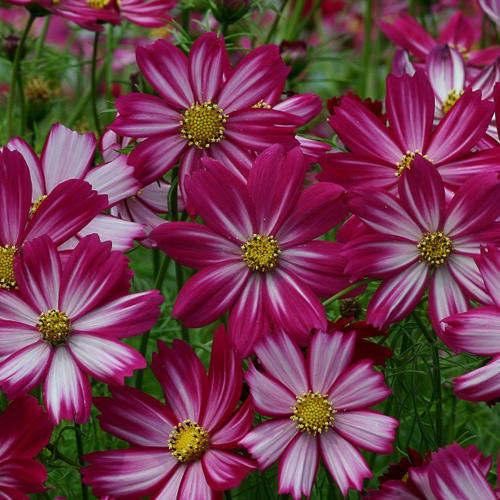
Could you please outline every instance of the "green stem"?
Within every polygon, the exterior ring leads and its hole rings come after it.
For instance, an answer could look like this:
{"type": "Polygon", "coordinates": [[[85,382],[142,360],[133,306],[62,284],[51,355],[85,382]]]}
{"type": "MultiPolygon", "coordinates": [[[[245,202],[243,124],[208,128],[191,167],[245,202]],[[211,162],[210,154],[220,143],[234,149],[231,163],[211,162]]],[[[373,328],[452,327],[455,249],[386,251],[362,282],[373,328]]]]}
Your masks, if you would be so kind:
{"type": "Polygon", "coordinates": [[[182,11],[182,27],[185,32],[189,35],[190,22],[191,8],[187,8],[182,11]]]}
{"type": "Polygon", "coordinates": [[[49,28],[51,17],[52,16],[47,16],[44,21],[44,26],[43,24],[42,32],[36,43],[35,56],[35,61],[39,60],[42,54],[45,43],[47,33],[49,28]]]}
{"type": "Polygon", "coordinates": [[[342,290],[337,293],[323,302],[323,306],[325,307],[329,305],[335,301],[341,298],[350,292],[363,285],[369,283],[370,280],[366,279],[366,278],[354,283],[342,290]]]}
{"type": "Polygon", "coordinates": [[[20,66],[21,56],[23,52],[27,37],[34,20],[35,16],[30,13],[30,16],[23,32],[15,53],[12,65],[11,82],[10,80],[9,94],[7,106],[7,134],[8,138],[13,137],[13,110],[15,95],[16,84],[18,80],[18,72],[20,75],[20,66]]]}
{"type": "Polygon", "coordinates": [[[100,137],[101,134],[101,128],[98,114],[97,105],[97,76],[96,72],[97,64],[97,59],[99,36],[99,32],[96,32],[94,36],[93,53],[92,57],[91,76],[92,107],[95,127],[97,132],[100,137]]]}
{"type": "Polygon", "coordinates": [[[110,24],[108,27],[107,35],[106,66],[106,100],[109,105],[112,101],[112,64],[114,49],[114,27],[110,24]]]}
{"type": "Polygon", "coordinates": [[[277,28],[279,22],[282,16],[282,14],[288,2],[288,0],[283,0],[279,11],[277,12],[270,29],[268,32],[266,37],[264,41],[264,44],[268,44],[272,38],[277,28]]]}
{"type": "MultiPolygon", "coordinates": [[[[82,440],[80,424],[75,423],[74,426],[76,442],[79,462],[81,467],[85,466],[84,465],[83,452],[83,444],[82,440]]],[[[83,500],[88,500],[88,489],[86,485],[81,481],[82,496],[83,500]]]]}
{"type": "Polygon", "coordinates": [[[321,0],[314,0],[314,3],[312,7],[307,15],[300,23],[298,27],[293,35],[294,38],[297,38],[314,16],[321,5],[321,0]]]}
{"type": "Polygon", "coordinates": [[[79,469],[81,465],[70,458],[62,454],[53,444],[49,443],[46,447],[52,453],[54,457],[74,467],[79,469]]]}
{"type": "MultiPolygon", "coordinates": [[[[184,283],[183,272],[182,266],[177,262],[176,261],[175,266],[177,289],[178,293],[179,293],[184,283]]],[[[181,335],[183,340],[187,342],[189,341],[189,330],[181,324],[181,335]]]]}
{"type": "Polygon", "coordinates": [[[26,132],[26,111],[24,91],[21,72],[18,72],[17,77],[17,83],[19,91],[20,118],[21,130],[20,134],[22,138],[26,132]]]}
{"type": "Polygon", "coordinates": [[[367,97],[367,93],[370,80],[371,71],[370,70],[371,44],[372,22],[372,12],[373,0],[365,0],[364,23],[364,42],[362,58],[362,65],[364,69],[364,73],[362,83],[363,86],[359,94],[363,97],[367,97]]]}
{"type": "Polygon", "coordinates": [[[303,14],[305,4],[305,0],[297,0],[297,2],[286,31],[286,39],[292,42],[295,38],[297,27],[303,14]]]}

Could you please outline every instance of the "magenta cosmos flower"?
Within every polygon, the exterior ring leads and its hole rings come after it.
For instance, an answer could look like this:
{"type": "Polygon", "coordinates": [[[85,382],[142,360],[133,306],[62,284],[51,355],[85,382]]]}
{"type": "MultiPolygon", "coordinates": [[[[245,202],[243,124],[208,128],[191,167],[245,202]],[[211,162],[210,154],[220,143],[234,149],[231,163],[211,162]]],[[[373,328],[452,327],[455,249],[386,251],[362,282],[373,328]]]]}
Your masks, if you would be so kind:
{"type": "Polygon", "coordinates": [[[389,127],[384,127],[378,118],[361,103],[349,97],[342,98],[340,106],[335,107],[335,114],[329,117],[329,123],[352,153],[327,153],[319,163],[324,170],[319,179],[335,182],[349,188],[363,186],[389,189],[395,188],[400,176],[409,168],[415,155],[422,154],[436,166],[446,184],[455,189],[476,173],[499,171],[498,149],[470,153],[471,149],[484,137],[493,113],[494,103],[481,100],[481,92],[468,89],[446,114],[437,127],[433,128],[435,102],[434,93],[424,73],[417,70],[414,76],[404,75],[397,77],[391,74],[387,78],[387,90],[386,105],[389,127]]]}
{"type": "Polygon", "coordinates": [[[34,459],[48,443],[52,433],[53,427],[47,415],[34,397],[27,395],[16,400],[7,406],[0,419],[0,500],[28,500],[27,493],[41,492],[45,490],[43,484],[47,478],[47,473],[44,467],[34,459]]]}
{"type": "Polygon", "coordinates": [[[129,387],[111,387],[113,398],[95,398],[95,404],[102,413],[99,417],[102,429],[132,444],[131,448],[93,453],[84,458],[93,465],[82,469],[83,482],[92,486],[96,497],[108,495],[119,500],[138,500],[150,495],[156,499],[210,500],[223,498],[219,491],[235,487],[255,466],[253,461],[231,450],[239,447],[238,442],[249,430],[253,421],[253,408],[250,397],[236,410],[242,388],[241,363],[231,348],[222,326],[215,332],[208,376],[202,364],[189,345],[175,339],[171,350],[160,340],[158,354],[153,354],[152,370],[162,385],[167,406],[143,392],[129,387]]]}
{"type": "Polygon", "coordinates": [[[312,241],[339,224],[345,214],[343,206],[343,189],[335,184],[319,183],[302,190],[305,174],[305,162],[298,147],[286,154],[282,146],[276,145],[269,148],[258,157],[249,173],[248,185],[223,165],[210,159],[203,160],[205,168],[186,179],[186,190],[196,210],[207,225],[187,222],[168,222],[152,231],[151,236],[165,252],[183,265],[200,269],[181,289],[173,308],[172,315],[181,318],[187,327],[197,327],[212,323],[230,309],[228,328],[234,343],[243,358],[249,354],[255,341],[273,327],[283,328],[299,337],[300,343],[307,343],[311,328],[326,328],[326,315],[318,296],[328,297],[349,284],[342,273],[343,260],[340,256],[340,244],[329,241],[312,241]]]}
{"type": "MultiPolygon", "coordinates": [[[[23,138],[12,138],[7,145],[7,149],[19,151],[23,156],[30,170],[32,189],[32,203],[38,207],[52,191],[61,183],[69,179],[81,179],[87,181],[100,194],[104,194],[109,198],[107,208],[114,206],[120,201],[135,194],[140,186],[134,175],[134,167],[127,164],[127,155],[117,153],[115,157],[103,164],[92,167],[96,146],[96,140],[93,133],[79,134],[56,122],[51,128],[46,138],[40,158],[23,138]]],[[[81,229],[78,235],[66,244],[64,248],[74,248],[80,238],[96,232],[102,240],[112,241],[114,250],[125,250],[132,247],[134,238],[145,237],[141,224],[122,220],[106,214],[97,214],[90,223],[81,229]]]]}
{"type": "Polygon", "coordinates": [[[32,204],[32,184],[28,167],[21,154],[4,148],[0,153],[0,212],[2,216],[0,220],[0,289],[8,290],[18,288],[13,265],[15,255],[22,249],[25,242],[46,234],[50,235],[55,244],[59,245],[71,238],[107,206],[107,197],[96,193],[87,182],[80,180],[69,180],[58,185],[41,204],[32,204]]]}
{"type": "Polygon", "coordinates": [[[492,457],[485,458],[473,445],[463,448],[457,443],[455,443],[432,453],[430,462],[418,467],[409,467],[406,481],[392,480],[384,482],[381,489],[377,491],[371,491],[367,498],[371,500],[395,500],[399,499],[412,500],[439,500],[466,499],[497,500],[498,496],[489,483],[487,477],[491,467],[492,457]]]}
{"type": "Polygon", "coordinates": [[[189,59],[176,47],[165,40],[159,40],[149,46],[136,48],[137,63],[143,75],[161,97],[137,93],[127,94],[116,101],[119,114],[110,128],[124,136],[147,138],[133,149],[129,161],[140,169],[146,168],[150,176],[145,182],[156,180],[181,159],[180,174],[180,187],[184,190],[184,177],[201,167],[200,159],[207,156],[228,164],[236,175],[244,176],[250,168],[254,152],[258,152],[275,143],[284,144],[288,149],[298,144],[294,138],[294,128],[302,123],[302,119],[283,111],[270,108],[278,102],[289,70],[279,55],[278,47],[274,45],[263,46],[251,51],[233,70],[230,65],[224,41],[211,32],[199,37],[190,49],[189,59]]]}
{"type": "Polygon", "coordinates": [[[364,478],[373,477],[369,467],[356,446],[378,453],[391,453],[397,420],[366,408],[384,400],[392,392],[383,382],[383,375],[372,370],[372,361],[366,359],[352,365],[356,337],[355,333],[335,332],[331,334],[320,331],[314,335],[309,346],[306,361],[295,343],[284,332],[267,337],[255,346],[255,351],[266,372],[258,371],[251,362],[246,376],[256,408],[261,414],[274,418],[259,425],[240,441],[257,461],[261,470],[280,460],[278,475],[279,493],[290,493],[295,500],[310,495],[321,456],[328,470],[345,496],[350,487],[361,491],[364,478]]]}
{"type": "Polygon", "coordinates": [[[489,246],[482,249],[480,256],[475,259],[489,294],[493,300],[493,305],[478,308],[453,316],[444,320],[446,325],[445,336],[447,344],[457,352],[465,351],[482,356],[493,356],[492,360],[483,366],[459,377],[454,379],[455,385],[455,394],[460,398],[473,401],[484,401],[493,400],[500,397],[500,257],[500,251],[495,247],[489,246]]]}
{"type": "Polygon", "coordinates": [[[91,389],[87,374],[107,383],[122,384],[125,376],[131,376],[134,369],[146,367],[145,359],[136,351],[117,339],[143,333],[155,324],[159,315],[158,307],[163,299],[156,290],[128,295],[131,275],[127,267],[128,261],[121,252],[111,251],[110,243],[101,243],[95,234],[81,240],[63,264],[53,242],[44,236],[25,244],[19,258],[13,263],[20,291],[19,295],[0,290],[0,386],[11,400],[33,389],[43,380],[44,404],[56,425],[62,418],[84,423],[89,417],[91,405],[91,389]]]}
{"type": "Polygon", "coordinates": [[[348,262],[346,272],[355,278],[370,277],[384,280],[370,301],[365,319],[376,327],[384,327],[403,318],[417,306],[430,281],[429,304],[429,315],[435,331],[442,336],[442,320],[450,315],[467,310],[469,306],[469,298],[485,303],[491,303],[474,260],[482,244],[498,242],[498,225],[493,223],[500,215],[500,186],[496,174],[485,174],[473,177],[457,191],[452,200],[445,206],[444,184],[436,169],[422,157],[417,156],[402,177],[398,186],[399,198],[382,190],[375,191],[364,189],[354,190],[349,204],[351,209],[371,230],[357,237],[345,245],[344,252],[348,262]]]}

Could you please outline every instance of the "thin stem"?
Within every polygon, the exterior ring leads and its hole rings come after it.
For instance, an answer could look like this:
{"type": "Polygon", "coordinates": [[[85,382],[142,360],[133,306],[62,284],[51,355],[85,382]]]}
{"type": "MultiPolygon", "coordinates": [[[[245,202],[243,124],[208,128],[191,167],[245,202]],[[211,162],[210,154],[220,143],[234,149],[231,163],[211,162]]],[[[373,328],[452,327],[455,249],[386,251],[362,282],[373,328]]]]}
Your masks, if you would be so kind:
{"type": "Polygon", "coordinates": [[[307,15],[300,23],[297,28],[295,33],[293,34],[295,39],[298,36],[308,24],[314,16],[321,5],[321,0],[314,0],[314,3],[312,7],[307,15]]]}
{"type": "Polygon", "coordinates": [[[36,43],[35,56],[34,55],[35,61],[39,60],[42,54],[45,43],[46,37],[49,27],[51,19],[51,16],[47,16],[44,21],[44,26],[43,24],[42,32],[36,43]]]}
{"type": "Polygon", "coordinates": [[[19,91],[19,97],[20,117],[21,131],[19,135],[24,136],[26,132],[26,111],[24,91],[21,72],[18,72],[17,77],[17,83],[19,91]]]}
{"type": "Polygon", "coordinates": [[[20,73],[20,66],[21,56],[23,52],[27,37],[34,20],[35,16],[30,13],[30,16],[23,32],[15,53],[14,59],[12,64],[11,81],[10,80],[9,94],[7,106],[7,134],[9,138],[13,136],[13,110],[15,95],[16,84],[18,80],[18,73],[20,73]]]}
{"type": "Polygon", "coordinates": [[[364,42],[362,58],[362,65],[364,69],[364,73],[362,83],[363,86],[360,93],[361,97],[367,97],[368,85],[369,85],[371,72],[370,70],[371,44],[372,22],[372,7],[373,5],[372,0],[365,0],[364,21],[364,42]]]}
{"type": "Polygon", "coordinates": [[[97,132],[100,137],[101,134],[101,128],[98,114],[97,105],[97,76],[96,72],[97,64],[97,59],[99,36],[100,32],[96,32],[94,36],[93,53],[92,57],[91,76],[92,107],[95,127],[97,132]]]}
{"type": "Polygon", "coordinates": [[[61,453],[53,444],[49,443],[46,447],[52,453],[54,457],[74,467],[79,469],[81,465],[70,458],[61,453]]]}
{"type": "Polygon", "coordinates": [[[303,14],[303,10],[305,5],[305,0],[297,0],[290,22],[287,27],[286,35],[286,39],[290,41],[294,40],[296,36],[296,29],[298,25],[303,14]]]}
{"type": "Polygon", "coordinates": [[[363,279],[357,282],[356,282],[345,288],[323,302],[323,306],[325,307],[329,305],[335,301],[341,298],[350,292],[363,285],[369,283],[369,279],[363,279]]]}
{"type": "Polygon", "coordinates": [[[107,43],[106,58],[106,99],[109,104],[112,100],[112,64],[114,48],[114,27],[110,24],[108,27],[106,45],[107,43]]]}
{"type": "MultiPolygon", "coordinates": [[[[183,271],[182,266],[178,263],[176,261],[175,266],[177,289],[178,293],[179,293],[184,283],[183,271]]],[[[189,333],[188,329],[181,324],[181,335],[183,340],[187,342],[189,341],[189,333]]]]}
{"type": "Polygon", "coordinates": [[[277,12],[270,29],[264,41],[264,44],[268,44],[272,38],[277,28],[279,22],[282,16],[282,14],[288,2],[288,0],[283,0],[279,11],[277,12]]]}
{"type": "Polygon", "coordinates": [[[191,12],[191,8],[187,8],[182,11],[182,27],[185,32],[189,35],[190,19],[191,12]]]}
{"type": "MultiPolygon", "coordinates": [[[[75,423],[74,426],[76,442],[79,462],[81,467],[85,466],[84,465],[83,452],[83,444],[82,440],[80,424],[75,423]]],[[[82,496],[83,500],[88,500],[88,489],[86,485],[81,481],[82,496]]]]}

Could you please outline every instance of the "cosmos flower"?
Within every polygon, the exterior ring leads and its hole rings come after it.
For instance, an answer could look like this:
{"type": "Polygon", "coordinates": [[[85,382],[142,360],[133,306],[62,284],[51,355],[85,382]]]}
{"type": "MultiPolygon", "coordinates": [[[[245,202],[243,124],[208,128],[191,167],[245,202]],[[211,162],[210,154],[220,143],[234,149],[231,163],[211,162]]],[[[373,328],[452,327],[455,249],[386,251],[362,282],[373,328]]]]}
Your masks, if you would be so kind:
{"type": "Polygon", "coordinates": [[[344,190],[338,185],[322,182],[302,190],[305,176],[305,162],[299,148],[295,148],[287,154],[279,144],[269,148],[258,157],[249,173],[248,184],[221,164],[210,159],[203,160],[205,168],[186,179],[186,190],[196,210],[206,225],[188,222],[168,222],[156,228],[150,235],[164,252],[183,265],[201,270],[182,287],[171,313],[189,327],[199,327],[213,322],[229,310],[228,328],[234,343],[242,357],[248,356],[254,343],[272,327],[283,328],[297,337],[302,344],[307,343],[311,328],[326,328],[326,318],[323,306],[316,296],[327,297],[349,285],[342,272],[345,261],[339,255],[341,245],[335,242],[314,240],[334,227],[344,217],[343,198],[344,190]]]}
{"type": "Polygon", "coordinates": [[[473,177],[458,190],[446,207],[443,181],[434,166],[422,157],[417,156],[402,177],[398,186],[399,199],[386,191],[364,189],[354,190],[349,205],[352,211],[371,229],[371,233],[365,233],[346,244],[343,251],[348,263],[345,271],[356,279],[368,276],[384,280],[371,299],[367,311],[367,321],[377,327],[384,327],[403,318],[416,307],[430,283],[429,299],[429,315],[434,328],[444,341],[442,319],[456,313],[466,311],[469,307],[469,298],[488,304],[491,302],[473,257],[479,253],[481,244],[492,243],[498,241],[498,229],[494,222],[500,215],[500,186],[496,174],[484,174],[473,177]]]}
{"type": "Polygon", "coordinates": [[[361,491],[364,479],[373,476],[357,446],[376,453],[391,453],[397,420],[367,408],[382,401],[390,394],[390,390],[383,382],[383,375],[372,370],[372,361],[366,360],[352,364],[356,334],[337,332],[331,334],[320,331],[312,337],[305,360],[298,346],[283,332],[269,336],[255,346],[255,352],[266,372],[258,371],[251,362],[246,377],[257,411],[271,418],[251,431],[240,441],[257,461],[261,470],[267,468],[279,459],[278,480],[280,493],[290,493],[295,500],[299,500],[302,495],[309,496],[313,485],[321,456],[328,470],[345,497],[350,487],[361,491]]]}
{"type": "Polygon", "coordinates": [[[125,376],[131,376],[135,368],[145,368],[146,363],[142,355],[117,339],[143,333],[155,324],[159,315],[158,307],[164,299],[155,291],[128,294],[131,276],[127,268],[128,261],[121,252],[111,251],[111,243],[101,243],[95,234],[82,239],[75,249],[67,256],[63,266],[55,245],[46,235],[25,244],[22,252],[14,263],[15,275],[19,285],[19,295],[0,290],[0,386],[9,399],[13,399],[30,391],[43,381],[44,402],[53,422],[57,424],[63,419],[85,422],[89,418],[91,403],[91,389],[87,374],[108,383],[123,384],[125,376]]]}
{"type": "Polygon", "coordinates": [[[48,416],[33,396],[26,395],[9,404],[0,417],[0,498],[7,500],[18,499],[27,499],[26,494],[45,491],[43,484],[47,478],[47,472],[44,466],[34,459],[49,442],[53,428],[48,416]]]}
{"type": "Polygon", "coordinates": [[[102,413],[98,418],[104,430],[130,443],[131,448],[93,453],[84,457],[91,465],[81,470],[84,483],[91,485],[96,496],[109,495],[117,499],[137,500],[153,494],[153,498],[206,500],[223,498],[219,491],[235,487],[256,466],[252,460],[231,450],[238,448],[238,442],[249,430],[253,421],[253,407],[250,397],[236,410],[242,388],[242,375],[241,362],[231,348],[222,326],[215,332],[208,376],[201,362],[189,345],[179,340],[174,340],[171,350],[159,340],[159,353],[153,354],[152,369],[162,386],[167,406],[150,396],[132,387],[111,387],[112,398],[95,398],[95,404],[102,413]]]}

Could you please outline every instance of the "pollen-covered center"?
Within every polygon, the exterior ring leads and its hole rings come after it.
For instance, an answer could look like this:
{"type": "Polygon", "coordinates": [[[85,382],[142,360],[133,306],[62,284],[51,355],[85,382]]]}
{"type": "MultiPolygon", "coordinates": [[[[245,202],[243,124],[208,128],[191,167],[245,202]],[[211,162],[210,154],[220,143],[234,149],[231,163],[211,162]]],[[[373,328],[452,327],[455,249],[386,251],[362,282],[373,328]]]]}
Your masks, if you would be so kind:
{"type": "Polygon", "coordinates": [[[191,105],[181,116],[181,135],[187,140],[189,145],[197,147],[199,149],[209,148],[212,143],[219,142],[224,138],[224,125],[227,121],[228,115],[224,114],[223,110],[218,108],[217,104],[208,101],[201,104],[197,102],[191,105]]]}
{"type": "Polygon", "coordinates": [[[457,91],[456,89],[452,89],[448,94],[447,98],[443,101],[442,107],[442,111],[444,115],[445,114],[451,109],[464,93],[464,90],[457,91]]]}
{"type": "Polygon", "coordinates": [[[41,313],[38,319],[37,326],[41,334],[42,339],[56,346],[64,343],[71,332],[70,325],[70,320],[66,314],[56,309],[50,309],[49,311],[41,313]]]}
{"type": "Polygon", "coordinates": [[[17,288],[17,284],[15,278],[13,264],[14,257],[17,250],[15,246],[5,245],[0,248],[0,288],[4,289],[9,290],[13,288],[17,288]]]}
{"type": "Polygon", "coordinates": [[[87,3],[89,7],[98,9],[102,9],[106,7],[110,2],[112,0],[87,0],[87,3]]]}
{"type": "Polygon", "coordinates": [[[189,462],[199,458],[209,445],[209,436],[206,430],[196,423],[188,419],[181,422],[176,425],[171,432],[169,437],[168,446],[174,456],[181,462],[189,462]]]}
{"type": "Polygon", "coordinates": [[[327,430],[332,426],[334,419],[334,415],[336,412],[327,398],[327,395],[323,395],[317,392],[312,392],[310,389],[308,392],[296,397],[297,401],[297,405],[292,408],[293,414],[290,418],[297,422],[297,427],[301,432],[306,431],[315,435],[327,430]]]}
{"type": "Polygon", "coordinates": [[[29,212],[29,216],[32,217],[34,217],[33,216],[39,208],[43,202],[47,197],[47,195],[42,195],[38,200],[33,203],[31,208],[29,212]]]}
{"type": "Polygon", "coordinates": [[[246,243],[241,246],[243,253],[243,259],[249,268],[255,271],[266,272],[272,270],[277,264],[279,255],[281,251],[276,240],[273,235],[267,236],[259,234],[254,234],[246,243]]]}
{"type": "Polygon", "coordinates": [[[411,169],[411,165],[417,154],[421,156],[431,162],[433,161],[426,155],[421,153],[419,149],[415,149],[414,151],[407,150],[406,152],[400,161],[396,163],[397,171],[395,174],[396,177],[400,177],[405,169],[409,170],[411,169]]]}
{"type": "Polygon", "coordinates": [[[423,237],[417,245],[420,253],[421,259],[427,261],[429,265],[439,265],[444,263],[453,249],[451,239],[439,231],[424,233],[423,237]]]}

